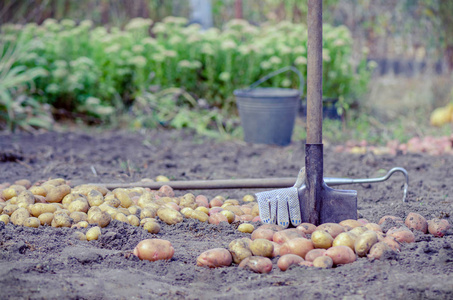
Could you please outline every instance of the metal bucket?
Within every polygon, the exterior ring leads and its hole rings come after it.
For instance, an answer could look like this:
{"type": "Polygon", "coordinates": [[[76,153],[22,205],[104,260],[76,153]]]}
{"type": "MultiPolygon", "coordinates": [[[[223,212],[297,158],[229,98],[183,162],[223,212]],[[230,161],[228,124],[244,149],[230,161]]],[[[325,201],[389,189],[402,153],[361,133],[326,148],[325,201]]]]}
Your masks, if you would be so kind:
{"type": "Polygon", "coordinates": [[[296,115],[299,109],[303,92],[304,83],[302,74],[295,67],[286,67],[270,74],[251,85],[248,89],[237,90],[233,91],[237,101],[237,105],[244,133],[244,139],[246,142],[263,144],[273,144],[283,146],[290,143],[295,121],[296,115]],[[289,70],[294,72],[299,76],[300,82],[300,89],[274,88],[254,88],[258,85],[272,77],[289,70]]]}

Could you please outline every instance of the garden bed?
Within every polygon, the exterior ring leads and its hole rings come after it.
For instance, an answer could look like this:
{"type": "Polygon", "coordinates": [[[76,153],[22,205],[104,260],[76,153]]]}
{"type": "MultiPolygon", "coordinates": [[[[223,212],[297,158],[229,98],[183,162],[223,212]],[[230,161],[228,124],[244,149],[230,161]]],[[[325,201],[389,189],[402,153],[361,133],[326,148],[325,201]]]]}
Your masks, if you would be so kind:
{"type": "MultiPolygon", "coordinates": [[[[95,241],[81,241],[73,237],[74,229],[66,228],[40,227],[36,229],[0,223],[0,288],[3,299],[23,298],[38,299],[72,298],[85,299],[163,298],[170,299],[238,298],[243,299],[282,298],[339,298],[350,295],[354,299],[390,298],[395,299],[444,299],[453,297],[453,236],[451,230],[442,239],[415,232],[416,243],[404,244],[400,253],[380,260],[359,259],[354,263],[330,269],[297,266],[283,272],[277,268],[275,257],[273,270],[268,274],[257,274],[234,265],[225,268],[211,269],[196,266],[196,257],[206,250],[219,247],[226,248],[233,239],[251,236],[236,230],[238,223],[213,225],[186,218],[182,223],[174,225],[161,224],[161,231],[154,235],[138,227],[115,221],[103,228],[101,237],[95,241]],[[143,261],[128,253],[141,240],[152,237],[169,240],[176,250],[172,260],[155,262],[143,261]]],[[[86,133],[79,132],[30,134],[0,134],[0,183],[26,179],[33,181],[62,177],[76,184],[90,182],[132,182],[162,174],[175,180],[224,179],[234,178],[295,177],[304,162],[304,144],[298,141],[285,148],[265,145],[249,145],[239,141],[218,142],[182,131],[156,131],[142,133],[118,132],[86,133]]],[[[450,167],[453,163],[453,155],[404,154],[387,155],[336,153],[333,146],[325,146],[324,176],[356,178],[382,176],[382,171],[396,166],[405,167],[409,173],[410,181],[407,203],[403,203],[403,178],[397,175],[382,183],[341,187],[358,190],[358,205],[361,216],[376,223],[383,215],[393,215],[405,218],[409,212],[416,212],[429,219],[438,217],[453,221],[450,215],[453,209],[450,167]]],[[[209,199],[217,195],[241,200],[243,196],[261,190],[212,190],[208,191],[189,191],[196,195],[205,194],[209,199]]],[[[176,195],[182,196],[186,191],[176,191],[176,195]]]]}

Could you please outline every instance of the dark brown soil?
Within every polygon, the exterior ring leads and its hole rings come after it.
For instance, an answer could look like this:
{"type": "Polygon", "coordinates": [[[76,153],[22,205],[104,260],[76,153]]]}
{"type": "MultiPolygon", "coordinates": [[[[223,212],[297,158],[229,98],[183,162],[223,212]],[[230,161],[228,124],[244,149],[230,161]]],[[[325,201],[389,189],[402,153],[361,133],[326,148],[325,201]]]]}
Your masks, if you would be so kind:
{"type": "MultiPolygon", "coordinates": [[[[227,246],[233,239],[246,236],[235,229],[236,224],[215,226],[188,219],[179,224],[171,226],[163,224],[160,234],[152,235],[139,228],[115,221],[103,229],[101,238],[97,241],[85,242],[73,238],[74,229],[45,227],[35,229],[0,223],[0,299],[153,299],[157,298],[168,299],[329,299],[333,298],[360,299],[453,299],[453,236],[451,230],[443,239],[416,233],[416,243],[402,245],[401,253],[376,261],[360,258],[354,263],[327,270],[303,267],[293,267],[285,272],[279,271],[274,258],[274,267],[270,274],[256,274],[233,265],[227,268],[209,269],[196,266],[196,257],[207,249],[227,246]],[[142,262],[129,253],[138,242],[147,238],[168,239],[176,249],[172,261],[142,262]]],[[[134,182],[146,177],[153,178],[161,174],[177,180],[279,177],[295,176],[304,163],[304,145],[299,140],[286,147],[262,145],[249,145],[239,141],[218,142],[195,136],[187,132],[153,131],[140,134],[127,132],[79,133],[46,133],[37,135],[21,134],[0,134],[0,183],[26,178],[32,181],[62,177],[75,183],[88,182],[134,182]]],[[[411,176],[407,203],[402,202],[403,177],[397,173],[386,182],[369,185],[355,185],[341,188],[358,190],[359,213],[365,218],[376,223],[384,215],[406,216],[411,211],[420,213],[428,219],[441,216],[452,223],[453,197],[453,156],[430,156],[423,154],[412,154],[392,156],[359,155],[334,153],[332,147],[325,146],[324,175],[332,177],[368,177],[383,176],[382,171],[397,166],[406,168],[411,176]]],[[[226,197],[242,199],[243,195],[260,190],[190,191],[210,197],[220,194],[226,197]]],[[[186,191],[176,191],[177,195],[183,195],[186,191]]]]}

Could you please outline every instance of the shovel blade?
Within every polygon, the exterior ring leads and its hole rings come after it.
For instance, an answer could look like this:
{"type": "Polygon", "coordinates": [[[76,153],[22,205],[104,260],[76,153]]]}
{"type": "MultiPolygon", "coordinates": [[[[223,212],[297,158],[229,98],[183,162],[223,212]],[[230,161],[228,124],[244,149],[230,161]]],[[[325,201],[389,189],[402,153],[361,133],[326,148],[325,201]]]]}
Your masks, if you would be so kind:
{"type": "MultiPolygon", "coordinates": [[[[310,222],[304,217],[312,213],[317,213],[319,216],[319,224],[314,224],[317,225],[327,223],[338,223],[347,219],[357,219],[357,191],[353,190],[342,190],[330,188],[323,181],[322,187],[320,203],[318,207],[319,211],[317,212],[311,212],[305,213],[301,212],[302,218],[302,222],[310,222]]],[[[304,185],[298,190],[300,206],[301,208],[306,207],[305,204],[308,199],[308,188],[304,185]]]]}

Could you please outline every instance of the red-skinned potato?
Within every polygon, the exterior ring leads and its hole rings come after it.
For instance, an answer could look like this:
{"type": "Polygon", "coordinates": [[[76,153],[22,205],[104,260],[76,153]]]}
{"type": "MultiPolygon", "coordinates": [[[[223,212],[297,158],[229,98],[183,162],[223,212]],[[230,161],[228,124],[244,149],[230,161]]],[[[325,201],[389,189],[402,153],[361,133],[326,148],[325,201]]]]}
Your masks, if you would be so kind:
{"type": "Polygon", "coordinates": [[[313,249],[306,254],[305,259],[307,261],[313,262],[315,258],[320,257],[318,256],[323,256],[326,251],[326,249],[313,249]]]}
{"type": "Polygon", "coordinates": [[[272,269],[272,262],[269,258],[265,257],[257,256],[252,256],[245,259],[239,264],[239,268],[251,270],[254,272],[259,273],[269,273],[272,269]]]}
{"type": "Polygon", "coordinates": [[[266,239],[270,241],[273,241],[273,237],[274,233],[275,232],[270,229],[264,229],[258,228],[252,232],[251,237],[252,240],[259,239],[266,239]]]}
{"type": "Polygon", "coordinates": [[[332,260],[334,264],[335,265],[339,265],[351,263],[355,261],[356,260],[356,256],[354,252],[352,249],[346,246],[336,246],[329,248],[324,254],[324,256],[329,256],[332,260]]]}
{"type": "Polygon", "coordinates": [[[430,220],[428,223],[428,232],[436,237],[443,237],[447,231],[450,227],[450,225],[448,221],[444,219],[437,219],[437,218],[430,220]]]}
{"type": "Polygon", "coordinates": [[[383,242],[378,242],[372,246],[367,257],[373,259],[380,259],[386,251],[393,251],[387,243],[383,242]]]}
{"type": "Polygon", "coordinates": [[[405,221],[405,225],[410,229],[420,231],[426,234],[428,231],[428,224],[426,219],[421,215],[417,213],[411,212],[410,212],[406,218],[405,221]]]}
{"type": "Polygon", "coordinates": [[[280,255],[291,254],[295,254],[305,259],[306,254],[311,250],[315,249],[314,248],[312,241],[308,239],[304,238],[297,238],[288,241],[281,245],[280,250],[280,255]]]}
{"type": "Polygon", "coordinates": [[[281,256],[278,260],[277,265],[280,269],[282,271],[286,271],[290,266],[299,264],[300,263],[304,261],[305,260],[301,257],[297,255],[293,254],[288,254],[281,256]]]}
{"type": "Polygon", "coordinates": [[[401,246],[399,242],[393,237],[389,236],[386,236],[382,241],[382,242],[387,244],[392,250],[396,252],[400,252],[401,250],[401,246]]]}
{"type": "Polygon", "coordinates": [[[274,242],[272,242],[272,243],[274,247],[274,248],[273,252],[272,257],[275,257],[280,256],[280,251],[281,245],[274,242]]]}
{"type": "Polygon", "coordinates": [[[401,243],[411,243],[415,242],[415,235],[409,229],[402,227],[398,227],[400,228],[392,228],[387,232],[387,236],[394,237],[396,240],[397,241],[401,243]]]}
{"type": "Polygon", "coordinates": [[[146,239],[138,243],[133,252],[134,254],[142,260],[156,261],[159,260],[168,260],[172,258],[174,254],[174,249],[172,245],[169,241],[160,239],[146,239]]]}
{"type": "Polygon", "coordinates": [[[275,232],[273,236],[273,241],[279,244],[282,244],[288,241],[289,240],[296,238],[301,238],[301,237],[305,238],[306,237],[304,233],[302,231],[295,228],[291,228],[293,229],[287,229],[275,232]]]}
{"type": "Polygon", "coordinates": [[[228,218],[224,215],[220,213],[215,213],[217,214],[212,214],[208,219],[209,224],[213,224],[217,225],[221,223],[219,222],[224,222],[228,223],[228,218]]]}
{"type": "Polygon", "coordinates": [[[197,266],[201,266],[205,267],[214,268],[230,266],[232,263],[232,257],[231,253],[227,249],[221,248],[215,248],[206,251],[199,255],[197,259],[197,266]]]}
{"type": "Polygon", "coordinates": [[[389,215],[385,215],[387,216],[383,216],[379,221],[378,224],[381,225],[388,219],[390,219],[398,223],[401,223],[402,225],[403,221],[402,218],[394,216],[389,215]]]}

